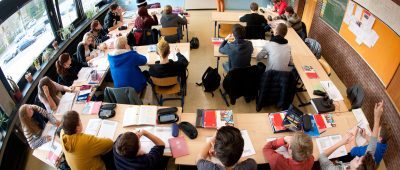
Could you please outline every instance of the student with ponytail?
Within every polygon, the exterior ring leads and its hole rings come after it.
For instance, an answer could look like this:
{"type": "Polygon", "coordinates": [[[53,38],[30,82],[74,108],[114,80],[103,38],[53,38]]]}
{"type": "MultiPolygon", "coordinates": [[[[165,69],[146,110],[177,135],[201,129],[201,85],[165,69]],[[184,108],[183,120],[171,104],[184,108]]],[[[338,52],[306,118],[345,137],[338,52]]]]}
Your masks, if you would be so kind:
{"type": "Polygon", "coordinates": [[[59,83],[66,86],[70,86],[74,83],[72,82],[78,78],[78,76],[77,75],[80,69],[76,64],[74,64],[72,59],[70,55],[68,53],[64,53],[62,54],[61,54],[56,62],[56,70],[59,76],[59,83]]]}

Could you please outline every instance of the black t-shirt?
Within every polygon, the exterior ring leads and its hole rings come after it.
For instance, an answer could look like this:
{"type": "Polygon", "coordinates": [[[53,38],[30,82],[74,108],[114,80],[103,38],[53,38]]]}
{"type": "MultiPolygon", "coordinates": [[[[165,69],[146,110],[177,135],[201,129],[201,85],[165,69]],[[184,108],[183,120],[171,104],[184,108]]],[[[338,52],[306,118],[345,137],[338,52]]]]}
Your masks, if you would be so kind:
{"type": "Polygon", "coordinates": [[[255,26],[264,25],[268,24],[267,21],[264,16],[261,15],[256,13],[250,13],[252,14],[247,14],[241,17],[240,20],[242,22],[246,22],[246,25],[251,26],[255,26]]]}
{"type": "Polygon", "coordinates": [[[112,11],[109,11],[106,16],[104,20],[104,28],[107,30],[112,27],[116,25],[118,20],[119,22],[120,20],[120,16],[116,14],[111,12],[112,11]]]}
{"type": "Polygon", "coordinates": [[[162,78],[176,76],[183,78],[185,77],[186,69],[188,62],[186,58],[180,53],[177,53],[178,60],[175,63],[174,61],[170,59],[168,63],[164,64],[160,64],[159,60],[158,62],[157,60],[156,64],[150,66],[149,71],[150,76],[156,77],[158,78],[162,78]]]}

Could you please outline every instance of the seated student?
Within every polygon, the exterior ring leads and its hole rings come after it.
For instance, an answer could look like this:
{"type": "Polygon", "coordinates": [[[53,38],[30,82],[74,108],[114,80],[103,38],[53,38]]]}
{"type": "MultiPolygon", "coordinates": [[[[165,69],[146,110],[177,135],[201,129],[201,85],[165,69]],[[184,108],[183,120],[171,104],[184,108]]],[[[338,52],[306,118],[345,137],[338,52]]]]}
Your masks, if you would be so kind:
{"type": "Polygon", "coordinates": [[[75,170],[84,169],[106,169],[105,165],[101,158],[101,156],[111,151],[113,143],[111,139],[105,138],[100,138],[92,135],[88,135],[83,133],[83,128],[79,115],[76,111],[67,111],[63,116],[62,129],[60,134],[61,142],[62,149],[66,160],[71,169],[77,169],[75,170]]]}
{"type": "Polygon", "coordinates": [[[76,58],[77,56],[76,60],[78,63],[84,67],[88,67],[89,65],[89,64],[94,57],[96,57],[97,53],[91,53],[94,49],[95,47],[93,34],[89,32],[88,32],[84,34],[82,42],[79,43],[77,47],[76,58]]]}
{"type": "Polygon", "coordinates": [[[165,147],[165,143],[161,139],[145,130],[141,130],[136,133],[130,132],[126,132],[118,136],[118,137],[113,146],[114,162],[117,169],[126,169],[149,170],[158,170],[165,169],[168,162],[163,156],[165,147]],[[150,151],[149,153],[145,153],[141,150],[140,137],[144,136],[151,140],[155,145],[150,151]]]}
{"type": "Polygon", "coordinates": [[[253,52],[253,46],[251,42],[244,39],[246,34],[245,31],[244,27],[239,24],[234,24],[232,30],[234,39],[236,40],[232,41],[234,42],[228,43],[228,39],[232,39],[232,34],[229,34],[222,43],[219,49],[220,53],[228,55],[229,59],[227,63],[223,63],[223,67],[226,72],[228,72],[236,68],[241,68],[250,66],[251,56],[253,52]]]}
{"type": "Polygon", "coordinates": [[[138,16],[135,20],[135,28],[140,29],[152,29],[150,28],[154,25],[158,25],[158,20],[156,15],[155,12],[152,12],[151,15],[152,15],[151,17],[148,13],[148,9],[145,7],[140,7],[138,10],[138,16]]]}
{"type": "Polygon", "coordinates": [[[258,14],[258,9],[259,7],[257,3],[253,2],[250,4],[251,14],[247,14],[239,18],[240,22],[246,22],[246,39],[265,39],[265,31],[269,31],[271,29],[270,28],[267,21],[263,15],[258,14]]]}
{"type": "Polygon", "coordinates": [[[285,8],[289,5],[284,1],[286,0],[272,0],[273,4],[274,4],[274,8],[273,11],[278,13],[278,15],[281,15],[285,13],[285,8]]]}
{"type": "Polygon", "coordinates": [[[293,68],[289,65],[292,65],[291,49],[289,45],[288,46],[288,42],[284,37],[286,36],[287,32],[287,27],[285,24],[281,23],[279,24],[278,24],[270,41],[266,42],[266,43],[262,49],[257,55],[257,60],[259,61],[264,58],[268,59],[267,60],[266,65],[266,71],[270,70],[283,71],[289,71],[293,68]]]}
{"type": "Polygon", "coordinates": [[[182,25],[188,24],[187,23],[187,19],[183,16],[179,14],[176,14],[172,13],[172,6],[170,5],[166,5],[168,6],[165,6],[160,20],[162,27],[162,28],[173,27],[177,27],[177,33],[179,33],[175,36],[170,36],[166,37],[168,42],[178,42],[179,40],[178,36],[179,37],[182,38],[182,25]]]}
{"type": "Polygon", "coordinates": [[[52,124],[58,126],[60,125],[60,121],[59,121],[51,114],[50,114],[45,110],[37,105],[23,104],[19,109],[19,120],[20,118],[22,128],[25,136],[31,149],[35,149],[39,147],[49,141],[51,141],[51,136],[41,136],[43,131],[46,126],[46,118],[52,124]]]}
{"type": "Polygon", "coordinates": [[[47,112],[53,113],[52,112],[57,110],[60,101],[60,97],[58,96],[59,92],[71,92],[74,90],[70,87],[64,86],[57,83],[53,81],[48,77],[47,76],[42,78],[39,82],[38,89],[38,97],[40,101],[46,108],[47,112]]]}
{"type": "Polygon", "coordinates": [[[183,82],[186,80],[186,69],[188,65],[188,62],[186,58],[180,52],[179,48],[176,48],[176,55],[178,59],[176,62],[171,59],[167,58],[170,54],[170,47],[169,43],[164,40],[163,36],[158,43],[157,46],[157,53],[160,57],[161,61],[156,61],[155,65],[150,65],[149,72],[150,76],[160,78],[176,76],[179,76],[183,82]]]}
{"type": "Polygon", "coordinates": [[[288,136],[271,141],[266,144],[263,149],[264,159],[269,162],[271,169],[280,169],[285,170],[283,169],[298,170],[311,170],[314,163],[313,150],[313,143],[311,137],[301,132],[297,132],[292,136],[288,136]],[[289,155],[291,157],[287,158],[279,153],[275,151],[277,149],[282,146],[287,146],[289,155]]]}
{"type": "Polygon", "coordinates": [[[68,53],[64,53],[62,54],[61,54],[56,62],[56,71],[60,78],[61,78],[61,82],[58,82],[61,84],[66,86],[70,86],[74,83],[72,82],[78,78],[78,76],[77,76],[81,68],[76,64],[74,63],[73,65],[73,61],[71,57],[68,53]]]}
{"type": "Polygon", "coordinates": [[[216,170],[227,169],[242,170],[240,169],[247,170],[257,170],[257,164],[254,159],[248,158],[247,160],[239,161],[243,152],[244,145],[244,141],[241,134],[240,130],[232,126],[224,126],[218,129],[214,137],[209,141],[206,144],[201,151],[197,159],[197,168],[200,170],[216,170]],[[212,162],[207,159],[210,153],[218,159],[222,164],[222,165],[212,162]]]}
{"type": "MultiPolygon", "coordinates": [[[[387,149],[387,143],[390,138],[389,132],[391,128],[385,124],[383,123],[379,128],[379,133],[377,145],[375,153],[373,156],[375,161],[377,165],[379,165],[381,160],[382,160],[385,153],[387,149]]],[[[365,130],[361,130],[363,131],[361,133],[359,128],[357,128],[357,132],[355,136],[357,136],[359,132],[367,141],[367,143],[363,146],[356,146],[356,144],[352,144],[357,147],[353,147],[350,152],[350,155],[354,157],[356,156],[360,157],[365,155],[368,145],[370,137],[366,132],[365,130]]],[[[352,141],[355,143],[355,140],[352,141]]]]}
{"type": "Polygon", "coordinates": [[[297,33],[298,34],[302,37],[303,35],[302,24],[301,19],[294,11],[293,7],[289,6],[288,5],[285,9],[285,14],[277,17],[277,19],[283,19],[287,21],[286,23],[288,27],[292,27],[297,33]]]}
{"type": "Polygon", "coordinates": [[[146,78],[138,66],[146,65],[147,61],[146,57],[137,53],[136,51],[132,51],[127,43],[126,37],[120,35],[115,41],[115,49],[108,54],[108,59],[110,66],[111,75],[114,83],[114,87],[118,88],[119,87],[133,87],[139,94],[143,90],[146,85],[146,78]]]}
{"type": "Polygon", "coordinates": [[[147,5],[148,5],[146,0],[136,0],[136,3],[138,8],[143,7],[147,7],[147,5]]]}
{"type": "Polygon", "coordinates": [[[361,170],[370,169],[372,170],[377,169],[378,165],[374,159],[375,151],[376,151],[379,129],[380,122],[383,111],[383,102],[375,103],[374,114],[374,121],[373,130],[371,136],[369,140],[369,144],[367,147],[365,155],[360,157],[357,156],[352,160],[348,163],[339,162],[337,165],[333,164],[328,158],[335,150],[343,145],[348,144],[350,141],[355,140],[354,134],[348,133],[345,138],[344,138],[336,144],[327,149],[322,153],[320,154],[319,158],[320,166],[322,170],[332,169],[345,170],[345,169],[354,170],[363,169],[361,170]]]}
{"type": "Polygon", "coordinates": [[[123,12],[122,8],[117,4],[115,3],[111,5],[109,9],[110,9],[106,16],[104,20],[104,27],[108,32],[112,31],[116,29],[120,26],[122,25],[123,21],[123,17],[122,12],[123,12]]]}
{"type": "Polygon", "coordinates": [[[91,28],[90,33],[94,34],[93,35],[94,41],[95,46],[97,47],[102,43],[110,38],[107,34],[107,30],[103,29],[103,28],[99,21],[98,20],[94,20],[91,24],[91,28]]]}

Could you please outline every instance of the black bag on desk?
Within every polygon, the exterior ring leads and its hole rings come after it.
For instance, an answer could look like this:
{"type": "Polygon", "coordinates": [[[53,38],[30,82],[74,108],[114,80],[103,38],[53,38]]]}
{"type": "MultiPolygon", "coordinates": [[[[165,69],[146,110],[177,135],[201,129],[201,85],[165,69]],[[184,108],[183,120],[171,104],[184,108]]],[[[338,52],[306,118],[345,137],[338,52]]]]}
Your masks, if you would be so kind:
{"type": "Polygon", "coordinates": [[[311,102],[319,114],[320,113],[324,113],[331,112],[335,110],[335,105],[333,104],[333,100],[326,96],[327,97],[321,98],[317,98],[311,99],[311,102]]]}
{"type": "Polygon", "coordinates": [[[356,109],[361,107],[363,102],[363,99],[365,95],[363,90],[361,86],[362,85],[357,84],[347,89],[347,96],[350,101],[352,105],[352,108],[350,109],[356,109]]]}
{"type": "Polygon", "coordinates": [[[115,112],[114,108],[116,107],[116,104],[105,104],[101,106],[100,110],[98,115],[100,119],[106,119],[114,117],[116,113],[115,112]]]}

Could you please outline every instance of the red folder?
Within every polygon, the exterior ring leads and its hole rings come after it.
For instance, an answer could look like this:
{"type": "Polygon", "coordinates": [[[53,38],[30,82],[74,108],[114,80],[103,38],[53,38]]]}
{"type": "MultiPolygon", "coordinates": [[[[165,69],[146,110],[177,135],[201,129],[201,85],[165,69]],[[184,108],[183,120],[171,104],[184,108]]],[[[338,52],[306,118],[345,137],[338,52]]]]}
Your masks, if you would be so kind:
{"type": "Polygon", "coordinates": [[[283,124],[283,118],[282,118],[280,113],[277,113],[273,115],[273,122],[275,129],[275,131],[285,130],[286,129],[283,124]]]}
{"type": "Polygon", "coordinates": [[[204,114],[204,128],[215,128],[217,127],[216,122],[216,115],[215,110],[207,110],[209,111],[205,111],[204,114]]]}
{"type": "Polygon", "coordinates": [[[323,129],[327,128],[322,116],[323,115],[314,115],[315,120],[319,129],[323,129]]]}
{"type": "Polygon", "coordinates": [[[170,138],[168,141],[170,145],[171,150],[173,158],[181,157],[187,155],[189,155],[189,152],[187,144],[183,136],[178,136],[180,137],[170,138]]]}

